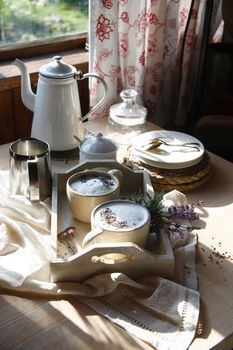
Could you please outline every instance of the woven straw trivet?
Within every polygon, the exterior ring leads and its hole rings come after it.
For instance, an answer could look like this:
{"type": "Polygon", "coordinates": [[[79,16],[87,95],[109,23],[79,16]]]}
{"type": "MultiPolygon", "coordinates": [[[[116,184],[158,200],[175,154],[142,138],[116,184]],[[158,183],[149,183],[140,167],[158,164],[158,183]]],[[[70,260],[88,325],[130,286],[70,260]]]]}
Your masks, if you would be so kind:
{"type": "Polygon", "coordinates": [[[210,176],[210,168],[209,157],[206,151],[203,156],[203,157],[199,163],[194,165],[190,167],[179,169],[163,169],[159,168],[146,164],[138,159],[133,155],[129,152],[127,157],[124,161],[127,165],[135,169],[147,170],[150,176],[153,187],[158,190],[171,191],[169,190],[176,189],[182,191],[187,191],[200,186],[204,184],[208,180],[210,176]]]}
{"type": "Polygon", "coordinates": [[[155,168],[149,168],[148,169],[147,164],[141,163],[141,166],[148,171],[151,177],[151,181],[156,183],[168,185],[168,184],[173,185],[191,183],[198,181],[205,177],[209,172],[210,170],[210,166],[208,161],[207,163],[207,159],[207,158],[203,160],[195,166],[189,167],[193,169],[186,168],[182,169],[176,169],[168,171],[161,171],[161,169],[155,168]],[[180,171],[183,170],[183,173],[180,171]]]}
{"type": "Polygon", "coordinates": [[[210,173],[208,174],[199,180],[195,181],[191,183],[177,184],[164,184],[154,183],[152,180],[152,185],[155,191],[162,191],[167,192],[175,189],[178,190],[182,192],[186,192],[192,190],[201,186],[206,183],[209,179],[211,174],[210,173]]]}

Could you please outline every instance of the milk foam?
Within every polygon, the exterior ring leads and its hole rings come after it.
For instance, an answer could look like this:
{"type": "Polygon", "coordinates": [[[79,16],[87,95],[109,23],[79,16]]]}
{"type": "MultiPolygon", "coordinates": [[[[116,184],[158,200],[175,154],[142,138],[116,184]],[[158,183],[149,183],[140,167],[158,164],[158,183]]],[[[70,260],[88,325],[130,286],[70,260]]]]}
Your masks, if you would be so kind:
{"type": "Polygon", "coordinates": [[[127,231],[135,229],[140,227],[147,223],[147,222],[150,217],[147,209],[144,207],[136,203],[127,201],[111,201],[113,202],[108,202],[101,205],[97,210],[95,214],[95,219],[104,229],[116,231],[127,231]]]}
{"type": "Polygon", "coordinates": [[[71,183],[71,188],[75,191],[82,194],[91,195],[100,195],[109,193],[115,191],[117,187],[117,183],[112,179],[110,177],[99,175],[85,175],[79,178],[78,178],[71,183]]]}

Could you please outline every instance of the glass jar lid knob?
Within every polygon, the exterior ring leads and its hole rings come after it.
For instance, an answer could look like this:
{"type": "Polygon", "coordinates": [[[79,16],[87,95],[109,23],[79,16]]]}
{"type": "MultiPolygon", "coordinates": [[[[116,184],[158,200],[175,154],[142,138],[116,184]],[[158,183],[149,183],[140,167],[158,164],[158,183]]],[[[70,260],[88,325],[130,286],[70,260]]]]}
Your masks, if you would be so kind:
{"type": "Polygon", "coordinates": [[[123,90],[120,94],[120,95],[122,99],[125,103],[133,104],[136,103],[136,99],[138,94],[136,90],[132,89],[127,89],[123,90]]]}

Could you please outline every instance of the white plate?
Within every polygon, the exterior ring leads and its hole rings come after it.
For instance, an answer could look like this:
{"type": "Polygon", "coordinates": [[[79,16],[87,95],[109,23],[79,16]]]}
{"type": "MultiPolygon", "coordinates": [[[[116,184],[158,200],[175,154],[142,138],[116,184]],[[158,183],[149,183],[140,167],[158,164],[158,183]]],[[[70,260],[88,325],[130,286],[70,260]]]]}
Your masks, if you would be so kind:
{"type": "Polygon", "coordinates": [[[132,143],[133,150],[133,154],[134,154],[145,163],[159,168],[172,169],[177,169],[189,167],[199,163],[203,156],[204,152],[204,146],[199,140],[192,136],[184,133],[174,131],[162,130],[156,130],[141,134],[134,139],[132,143]],[[155,138],[159,138],[170,144],[180,144],[188,142],[196,142],[200,144],[199,150],[193,149],[187,147],[177,146],[170,146],[162,145],[153,152],[146,151],[141,147],[149,141],[155,138]]]}

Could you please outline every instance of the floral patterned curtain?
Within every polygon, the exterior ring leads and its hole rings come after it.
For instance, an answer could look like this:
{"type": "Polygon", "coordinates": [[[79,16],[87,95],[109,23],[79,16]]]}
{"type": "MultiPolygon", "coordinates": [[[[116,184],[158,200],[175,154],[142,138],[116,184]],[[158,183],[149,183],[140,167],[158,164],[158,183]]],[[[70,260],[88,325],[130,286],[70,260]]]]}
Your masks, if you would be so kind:
{"type": "MultiPolygon", "coordinates": [[[[183,124],[191,104],[197,71],[206,0],[194,0],[193,12],[190,12],[191,0],[95,0],[90,2],[90,35],[89,39],[90,55],[90,71],[97,73],[105,80],[109,88],[109,94],[108,101],[103,110],[97,114],[108,115],[109,106],[119,101],[119,92],[127,88],[135,88],[139,95],[139,101],[148,108],[150,119],[162,126],[168,124],[172,117],[174,124],[183,124]],[[181,47],[189,14],[191,15],[184,48],[182,68],[182,80],[179,85],[179,71],[181,47]],[[173,112],[178,108],[178,113],[173,112]]],[[[90,86],[91,100],[91,106],[95,105],[102,93],[101,86],[94,78],[90,86]]],[[[215,31],[215,40],[219,40],[216,31],[220,23],[219,8],[222,1],[216,1],[213,12],[215,31]]]]}

